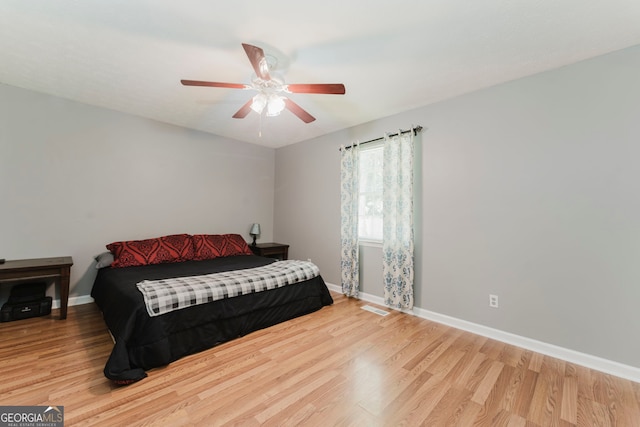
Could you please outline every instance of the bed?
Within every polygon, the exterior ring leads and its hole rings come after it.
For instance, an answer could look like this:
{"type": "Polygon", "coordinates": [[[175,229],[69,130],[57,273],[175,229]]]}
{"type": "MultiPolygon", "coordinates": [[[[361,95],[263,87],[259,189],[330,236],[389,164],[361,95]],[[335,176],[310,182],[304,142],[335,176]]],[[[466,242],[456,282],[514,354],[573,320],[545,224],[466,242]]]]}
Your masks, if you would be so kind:
{"type": "MultiPolygon", "coordinates": [[[[100,265],[91,294],[102,313],[106,324],[114,340],[114,346],[104,368],[104,375],[118,384],[129,384],[145,378],[147,370],[166,365],[182,357],[211,348],[219,344],[261,329],[316,311],[334,302],[321,275],[260,292],[254,291],[173,310],[159,315],[153,314],[138,285],[173,278],[196,278],[217,273],[236,271],[243,272],[263,268],[274,268],[280,263],[273,259],[253,255],[240,236],[232,235],[240,248],[228,244],[226,250],[198,249],[197,236],[204,236],[219,243],[226,235],[179,235],[169,247],[178,248],[167,258],[167,248],[157,251],[161,244],[150,244],[144,241],[115,242],[129,247],[124,251],[115,244],[106,245],[115,261],[100,265]],[[143,248],[143,262],[130,261],[136,257],[131,253],[132,242],[143,248]],[[154,251],[162,253],[159,257],[148,255],[154,251]],[[206,250],[214,253],[202,255],[206,250]],[[195,248],[192,254],[188,245],[195,248]]],[[[173,236],[161,237],[170,241],[173,236]]]]}

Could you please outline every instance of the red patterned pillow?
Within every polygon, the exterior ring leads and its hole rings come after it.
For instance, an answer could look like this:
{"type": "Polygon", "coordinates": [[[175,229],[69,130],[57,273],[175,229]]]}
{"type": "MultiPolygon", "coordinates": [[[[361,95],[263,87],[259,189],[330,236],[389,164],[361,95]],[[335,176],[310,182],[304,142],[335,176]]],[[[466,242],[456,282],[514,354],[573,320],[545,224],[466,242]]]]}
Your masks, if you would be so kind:
{"type": "Polygon", "coordinates": [[[201,260],[238,255],[252,255],[252,252],[247,243],[239,234],[211,235],[201,234],[192,236],[195,253],[194,254],[194,260],[201,260]]]}
{"type": "Polygon", "coordinates": [[[238,234],[226,234],[224,235],[226,242],[226,244],[223,252],[223,256],[244,255],[252,255],[253,253],[244,238],[238,234]]]}
{"type": "Polygon", "coordinates": [[[110,265],[113,267],[125,267],[178,262],[192,260],[194,255],[194,249],[192,240],[190,235],[186,234],[177,234],[150,239],[129,241],[115,242],[106,246],[109,251],[113,253],[114,257],[114,262],[110,265]]]}

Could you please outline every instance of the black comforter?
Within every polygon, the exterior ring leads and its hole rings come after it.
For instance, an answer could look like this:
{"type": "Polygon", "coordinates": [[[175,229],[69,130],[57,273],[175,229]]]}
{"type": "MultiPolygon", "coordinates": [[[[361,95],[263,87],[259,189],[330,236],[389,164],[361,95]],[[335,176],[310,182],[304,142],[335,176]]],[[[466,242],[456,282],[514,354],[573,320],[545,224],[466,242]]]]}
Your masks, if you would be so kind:
{"type": "Polygon", "coordinates": [[[153,317],[148,316],[141,292],[137,288],[135,284],[143,280],[154,280],[173,277],[193,276],[229,270],[258,267],[272,263],[273,259],[249,255],[242,255],[209,260],[120,268],[106,268],[100,269],[94,283],[91,295],[103,313],[104,319],[116,342],[104,370],[105,377],[120,383],[134,382],[146,376],[145,370],[165,365],[186,355],[198,352],[246,334],[317,310],[334,302],[321,276],[303,282],[267,291],[239,296],[194,306],[153,317]]]}

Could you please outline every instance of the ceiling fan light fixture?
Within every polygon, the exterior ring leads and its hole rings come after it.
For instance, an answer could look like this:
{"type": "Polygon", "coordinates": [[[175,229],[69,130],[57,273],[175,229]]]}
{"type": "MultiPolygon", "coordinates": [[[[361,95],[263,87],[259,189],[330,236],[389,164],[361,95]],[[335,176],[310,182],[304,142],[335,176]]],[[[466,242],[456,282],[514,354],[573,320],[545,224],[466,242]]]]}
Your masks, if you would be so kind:
{"type": "Polygon", "coordinates": [[[267,98],[265,94],[263,93],[259,93],[253,97],[253,101],[251,105],[251,109],[256,112],[256,113],[261,114],[267,104],[267,98]]]}
{"type": "Polygon", "coordinates": [[[266,116],[277,116],[285,109],[285,104],[284,97],[272,94],[269,97],[267,105],[267,109],[266,116]]]}

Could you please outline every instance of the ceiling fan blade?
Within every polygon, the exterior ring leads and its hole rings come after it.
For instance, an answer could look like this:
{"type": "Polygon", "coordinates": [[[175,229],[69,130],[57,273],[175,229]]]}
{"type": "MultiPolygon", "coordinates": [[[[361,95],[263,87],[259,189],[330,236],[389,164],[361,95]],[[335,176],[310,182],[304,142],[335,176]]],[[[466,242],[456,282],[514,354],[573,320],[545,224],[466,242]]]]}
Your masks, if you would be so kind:
{"type": "Polygon", "coordinates": [[[199,86],[218,87],[223,88],[244,89],[251,89],[251,86],[243,84],[235,83],[212,82],[191,80],[181,80],[181,83],[186,86],[199,86]]]}
{"type": "Polygon", "coordinates": [[[314,122],[315,118],[297,104],[291,100],[287,98],[284,99],[286,108],[306,123],[314,122]]]}
{"type": "Polygon", "coordinates": [[[264,53],[263,49],[256,46],[251,45],[243,43],[242,45],[250,61],[257,76],[263,80],[270,80],[271,78],[268,71],[268,64],[266,59],[264,53]]]}
{"type": "Polygon", "coordinates": [[[238,119],[245,118],[251,110],[251,106],[253,101],[252,97],[248,102],[243,105],[232,117],[238,119]]]}
{"type": "Polygon", "coordinates": [[[285,86],[284,90],[293,93],[300,93],[323,94],[345,94],[346,92],[345,86],[342,84],[290,84],[285,86]]]}

